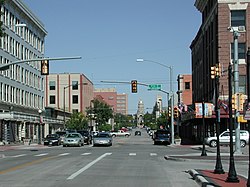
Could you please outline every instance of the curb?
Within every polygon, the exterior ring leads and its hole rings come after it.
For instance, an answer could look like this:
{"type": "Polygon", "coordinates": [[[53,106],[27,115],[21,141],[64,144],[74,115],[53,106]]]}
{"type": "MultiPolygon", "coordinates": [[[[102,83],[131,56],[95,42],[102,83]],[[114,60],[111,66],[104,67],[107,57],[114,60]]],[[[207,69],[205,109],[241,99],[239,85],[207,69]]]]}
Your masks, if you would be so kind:
{"type": "Polygon", "coordinates": [[[200,186],[205,187],[217,187],[217,185],[213,185],[215,184],[209,182],[200,174],[196,171],[196,170],[192,169],[187,171],[200,186]]]}
{"type": "Polygon", "coordinates": [[[176,158],[166,155],[163,157],[167,160],[181,161],[186,161],[189,159],[177,158],[176,158]]]}

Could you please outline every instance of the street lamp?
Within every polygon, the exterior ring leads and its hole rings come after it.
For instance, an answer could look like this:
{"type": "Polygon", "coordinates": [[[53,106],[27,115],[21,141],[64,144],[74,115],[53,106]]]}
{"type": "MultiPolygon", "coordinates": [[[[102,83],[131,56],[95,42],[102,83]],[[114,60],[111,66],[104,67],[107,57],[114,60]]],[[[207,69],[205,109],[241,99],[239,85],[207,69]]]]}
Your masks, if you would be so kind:
{"type": "Polygon", "coordinates": [[[41,113],[42,115],[42,111],[40,108],[38,111],[39,115],[39,119],[38,132],[38,144],[41,144],[41,129],[42,121],[41,116],[42,118],[41,113]]]}
{"type": "Polygon", "coordinates": [[[174,118],[173,114],[174,110],[173,111],[174,106],[174,102],[173,87],[173,66],[168,66],[166,65],[155,61],[143,59],[142,58],[140,59],[135,60],[138,62],[149,62],[154,63],[169,69],[170,71],[170,94],[171,110],[171,143],[174,144],[174,118]]]}
{"type": "Polygon", "coordinates": [[[66,113],[65,109],[66,105],[65,102],[66,104],[66,92],[65,94],[66,89],[73,86],[82,85],[88,85],[88,83],[80,83],[78,84],[74,84],[68,85],[64,87],[64,95],[63,99],[64,103],[63,109],[64,117],[64,123],[63,127],[65,130],[66,122],[66,113]]]}

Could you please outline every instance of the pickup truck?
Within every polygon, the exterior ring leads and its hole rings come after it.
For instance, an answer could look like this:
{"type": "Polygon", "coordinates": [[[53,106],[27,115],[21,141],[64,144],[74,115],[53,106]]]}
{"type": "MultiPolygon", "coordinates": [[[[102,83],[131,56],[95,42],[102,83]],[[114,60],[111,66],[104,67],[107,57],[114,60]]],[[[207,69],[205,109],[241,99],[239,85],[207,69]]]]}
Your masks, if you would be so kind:
{"type": "Polygon", "coordinates": [[[131,133],[123,131],[124,130],[119,130],[116,132],[110,132],[110,133],[112,137],[121,136],[129,137],[131,134],[131,133]]]}

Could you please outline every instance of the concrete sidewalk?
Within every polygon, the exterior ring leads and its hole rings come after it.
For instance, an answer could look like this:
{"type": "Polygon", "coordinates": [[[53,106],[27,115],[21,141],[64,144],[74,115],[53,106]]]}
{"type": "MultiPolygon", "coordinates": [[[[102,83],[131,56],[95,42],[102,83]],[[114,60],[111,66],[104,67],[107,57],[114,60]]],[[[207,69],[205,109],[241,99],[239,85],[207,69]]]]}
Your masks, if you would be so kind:
{"type": "Polygon", "coordinates": [[[32,143],[27,145],[21,144],[14,144],[0,145],[0,151],[12,150],[23,149],[40,149],[48,147],[43,145],[43,144],[32,143]]]}
{"type": "Polygon", "coordinates": [[[198,170],[192,169],[188,171],[188,172],[200,186],[205,187],[237,187],[246,187],[247,181],[247,179],[242,176],[238,175],[237,176],[237,180],[238,178],[239,182],[227,182],[228,175],[228,171],[223,174],[215,174],[214,171],[208,170],[198,170]]]}
{"type": "MultiPolygon", "coordinates": [[[[220,187],[218,186],[225,187],[246,187],[247,182],[247,178],[243,177],[245,176],[237,175],[236,178],[240,181],[236,182],[227,182],[228,176],[228,171],[223,174],[215,174],[213,170],[193,169],[191,169],[187,171],[200,186],[205,187],[220,187]]],[[[165,155],[165,159],[170,160],[179,160],[184,161],[189,159],[210,160],[215,160],[216,158],[217,153],[212,150],[208,147],[206,147],[207,152],[207,156],[205,156],[201,157],[201,152],[185,154],[183,155],[165,155]]],[[[242,153],[244,154],[238,154],[234,155],[234,159],[237,160],[248,160],[249,158],[248,152],[242,153]]],[[[230,154],[229,155],[228,149],[222,149],[221,156],[222,158],[225,157],[229,158],[230,154]]],[[[200,150],[201,145],[197,145],[195,146],[189,146],[190,150],[191,149],[195,149],[200,150]]],[[[178,148],[182,148],[183,146],[179,145],[181,146],[174,145],[173,147],[178,148]]]]}

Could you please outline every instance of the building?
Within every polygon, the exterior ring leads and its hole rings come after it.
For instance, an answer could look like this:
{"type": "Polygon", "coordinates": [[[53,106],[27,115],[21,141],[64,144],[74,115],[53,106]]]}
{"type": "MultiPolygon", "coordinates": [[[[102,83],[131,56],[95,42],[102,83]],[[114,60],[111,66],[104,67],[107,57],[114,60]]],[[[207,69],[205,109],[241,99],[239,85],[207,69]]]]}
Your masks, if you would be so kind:
{"type": "Polygon", "coordinates": [[[73,112],[80,112],[86,115],[86,108],[90,106],[94,96],[94,91],[93,84],[84,74],[74,73],[64,73],[60,74],[51,74],[46,76],[45,83],[46,87],[45,88],[45,106],[48,107],[55,108],[65,113],[64,120],[68,119],[73,112]]]}
{"type": "MultiPolygon", "coordinates": [[[[41,119],[44,113],[44,78],[41,74],[41,61],[35,61],[33,62],[21,63],[13,65],[12,64],[8,70],[1,71],[0,76],[0,141],[7,142],[19,142],[26,138],[28,138],[34,141],[38,141],[39,135],[41,139],[41,133],[45,127],[40,124],[49,122],[44,117],[42,122],[41,119]]],[[[5,32],[5,36],[0,39],[0,64],[12,63],[17,61],[40,58],[44,57],[44,43],[47,32],[43,24],[26,6],[21,0],[8,0],[1,8],[1,19],[5,32]]]]}
{"type": "MultiPolygon", "coordinates": [[[[219,95],[219,100],[223,103],[228,103],[228,66],[233,64],[234,56],[235,30],[239,35],[237,38],[238,45],[239,81],[239,93],[246,94],[246,51],[249,46],[249,38],[247,37],[249,32],[249,26],[246,21],[250,19],[250,8],[249,4],[250,0],[232,0],[228,1],[222,0],[195,0],[195,6],[202,15],[202,23],[196,36],[190,46],[192,53],[192,72],[193,104],[203,102],[214,103],[215,89],[215,81],[211,77],[211,67],[221,64],[220,65],[223,74],[219,77],[219,85],[218,89],[219,95]]],[[[199,139],[201,138],[202,122],[198,119],[193,119],[192,123],[194,124],[190,132],[199,139]]],[[[221,107],[221,125],[220,127],[221,131],[228,129],[228,113],[221,107]]],[[[206,120],[206,133],[209,131],[213,133],[214,131],[214,122],[215,115],[213,114],[212,118],[206,120]]],[[[241,127],[244,128],[244,123],[241,123],[241,127]]]]}
{"type": "Polygon", "coordinates": [[[178,106],[180,107],[184,107],[190,105],[192,105],[192,75],[185,74],[181,75],[179,74],[177,79],[178,85],[178,89],[177,93],[178,97],[178,106]]]}
{"type": "Polygon", "coordinates": [[[124,115],[128,115],[128,95],[124,93],[120,94],[118,92],[117,97],[117,113],[123,114],[124,115]]]}
{"type": "Polygon", "coordinates": [[[114,113],[117,113],[117,93],[115,88],[95,88],[94,93],[94,98],[98,97],[103,99],[103,101],[113,109],[114,113]]]}

